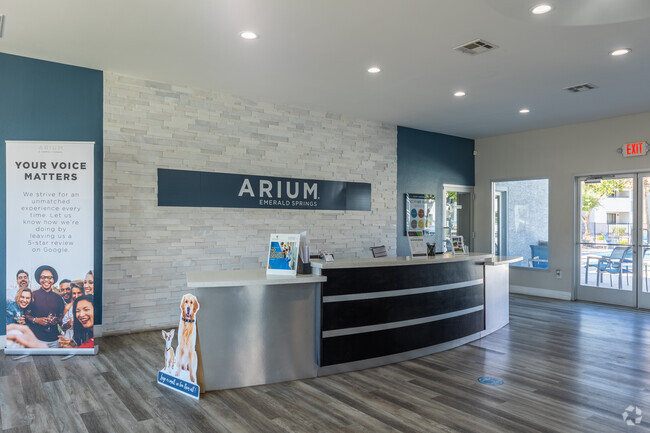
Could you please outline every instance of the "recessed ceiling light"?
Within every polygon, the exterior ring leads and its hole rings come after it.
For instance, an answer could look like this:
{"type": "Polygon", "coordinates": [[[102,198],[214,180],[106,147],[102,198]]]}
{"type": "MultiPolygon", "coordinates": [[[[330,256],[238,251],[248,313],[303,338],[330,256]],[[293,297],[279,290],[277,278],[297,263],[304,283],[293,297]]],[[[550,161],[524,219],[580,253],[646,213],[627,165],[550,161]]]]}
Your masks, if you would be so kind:
{"type": "Polygon", "coordinates": [[[621,56],[629,53],[630,51],[631,53],[631,49],[627,48],[620,48],[622,49],[617,49],[613,51],[610,52],[610,55],[613,56],[621,56]]]}
{"type": "Polygon", "coordinates": [[[521,114],[526,114],[530,113],[530,109],[524,108],[522,109],[520,109],[519,112],[521,114]]]}
{"type": "Polygon", "coordinates": [[[464,91],[458,91],[454,93],[454,96],[459,97],[461,97],[466,96],[466,92],[464,91]]]}
{"type": "Polygon", "coordinates": [[[367,70],[367,71],[372,74],[375,74],[381,72],[381,69],[379,67],[375,66],[371,67],[367,70]]]}
{"type": "Polygon", "coordinates": [[[553,7],[547,4],[539,4],[531,9],[531,13],[537,15],[548,13],[552,8],[553,7]]]}
{"type": "Polygon", "coordinates": [[[245,39],[250,40],[257,39],[258,37],[259,36],[255,33],[250,31],[242,31],[241,33],[240,31],[240,36],[245,39]]]}

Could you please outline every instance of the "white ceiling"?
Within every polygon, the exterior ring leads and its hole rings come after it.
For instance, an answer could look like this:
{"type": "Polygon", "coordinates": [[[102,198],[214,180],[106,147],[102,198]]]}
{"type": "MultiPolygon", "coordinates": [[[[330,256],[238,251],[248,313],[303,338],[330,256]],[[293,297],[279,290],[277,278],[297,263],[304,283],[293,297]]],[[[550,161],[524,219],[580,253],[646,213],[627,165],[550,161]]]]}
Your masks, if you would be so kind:
{"type": "Polygon", "coordinates": [[[555,8],[545,16],[531,16],[529,9],[543,0],[150,0],[5,0],[0,3],[0,15],[5,15],[0,52],[71,64],[182,85],[219,91],[269,102],[284,103],[469,138],[477,138],[650,111],[650,0],[548,0],[555,8]],[[452,49],[479,37],[498,45],[498,49],[472,57],[452,49]],[[587,82],[599,87],[586,93],[571,94],[562,88],[587,82]],[[243,29],[259,32],[260,39],[248,42],[238,36],[243,29]],[[631,54],[613,58],[607,53],[618,47],[631,47],[631,54]],[[365,71],[372,65],[381,66],[383,72],[372,76],[365,71]],[[463,99],[452,96],[460,88],[468,93],[463,99]],[[519,108],[530,107],[531,114],[520,115],[519,108]]]}

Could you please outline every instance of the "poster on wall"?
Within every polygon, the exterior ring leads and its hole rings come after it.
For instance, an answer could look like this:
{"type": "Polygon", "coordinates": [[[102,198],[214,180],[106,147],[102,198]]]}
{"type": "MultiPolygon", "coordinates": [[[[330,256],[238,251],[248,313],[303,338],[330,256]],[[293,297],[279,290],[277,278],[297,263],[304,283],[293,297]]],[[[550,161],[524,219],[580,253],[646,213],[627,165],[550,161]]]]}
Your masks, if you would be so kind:
{"type": "Polygon", "coordinates": [[[405,193],[405,208],[406,212],[405,219],[405,230],[421,230],[425,236],[430,236],[435,234],[435,195],[431,194],[421,194],[405,193]]]}
{"type": "Polygon", "coordinates": [[[270,239],[269,252],[267,264],[267,274],[284,275],[296,275],[297,267],[297,259],[299,250],[300,238],[300,234],[272,234],[270,239]]]}
{"type": "Polygon", "coordinates": [[[94,142],[52,142],[6,141],[6,316],[6,354],[93,354],[98,352],[94,342],[94,142]]]}
{"type": "Polygon", "coordinates": [[[200,359],[200,350],[197,350],[197,315],[199,308],[199,302],[193,294],[185,294],[182,298],[180,305],[181,310],[178,330],[176,351],[173,347],[174,334],[176,330],[172,329],[168,331],[162,330],[162,337],[165,342],[164,359],[164,367],[158,371],[157,382],[161,385],[198,400],[200,393],[199,378],[196,373],[202,373],[199,369],[200,359]]]}

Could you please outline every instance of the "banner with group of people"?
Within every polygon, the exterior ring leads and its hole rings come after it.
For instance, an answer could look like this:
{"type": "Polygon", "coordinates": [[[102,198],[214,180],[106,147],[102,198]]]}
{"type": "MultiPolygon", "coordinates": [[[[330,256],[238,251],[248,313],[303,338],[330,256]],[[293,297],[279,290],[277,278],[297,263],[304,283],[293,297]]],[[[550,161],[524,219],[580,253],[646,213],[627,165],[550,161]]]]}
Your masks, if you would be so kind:
{"type": "Polygon", "coordinates": [[[46,142],[6,141],[5,145],[6,167],[6,354],[31,353],[84,353],[95,352],[94,335],[94,142],[46,142]]]}

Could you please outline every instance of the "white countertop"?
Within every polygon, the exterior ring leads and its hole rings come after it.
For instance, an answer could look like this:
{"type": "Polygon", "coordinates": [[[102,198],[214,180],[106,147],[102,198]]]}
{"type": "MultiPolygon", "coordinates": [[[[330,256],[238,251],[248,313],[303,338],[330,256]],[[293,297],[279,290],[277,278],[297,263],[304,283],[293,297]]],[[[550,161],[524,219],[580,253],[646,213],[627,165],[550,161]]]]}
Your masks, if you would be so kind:
{"type": "Polygon", "coordinates": [[[524,260],[522,256],[498,256],[494,255],[491,259],[486,259],[486,260],[485,264],[493,266],[513,263],[524,260]]]}
{"type": "Polygon", "coordinates": [[[189,288],[218,287],[247,286],[254,285],[279,285],[300,284],[319,283],[324,282],[328,279],[324,276],[312,275],[298,275],[294,276],[272,275],[267,275],[265,270],[234,270],[212,271],[191,271],[187,273],[187,284],[189,288]]]}
{"type": "MultiPolygon", "coordinates": [[[[322,260],[312,260],[312,268],[323,269],[340,269],[351,268],[374,267],[401,266],[419,265],[441,263],[472,260],[477,261],[484,261],[489,258],[493,258],[493,254],[483,253],[470,253],[466,255],[454,255],[450,252],[433,257],[421,258],[411,258],[410,256],[371,258],[360,258],[340,259],[327,263],[322,260]]],[[[495,262],[494,264],[500,264],[495,262]]]]}

